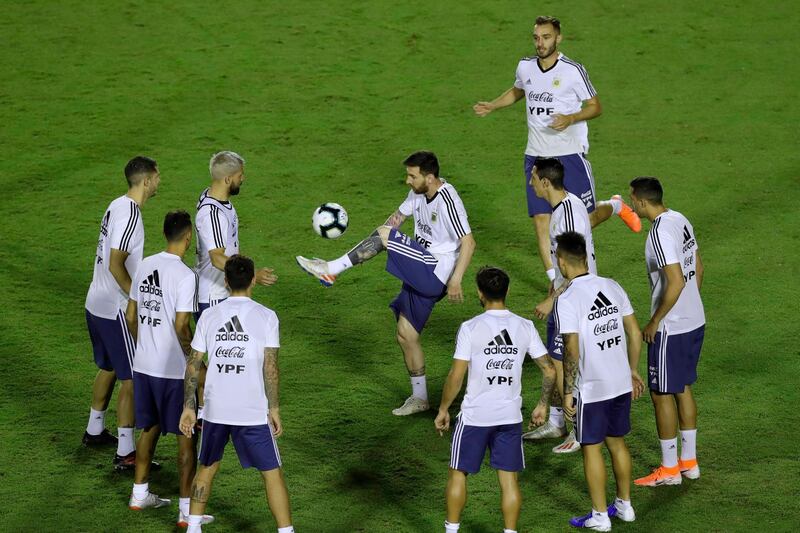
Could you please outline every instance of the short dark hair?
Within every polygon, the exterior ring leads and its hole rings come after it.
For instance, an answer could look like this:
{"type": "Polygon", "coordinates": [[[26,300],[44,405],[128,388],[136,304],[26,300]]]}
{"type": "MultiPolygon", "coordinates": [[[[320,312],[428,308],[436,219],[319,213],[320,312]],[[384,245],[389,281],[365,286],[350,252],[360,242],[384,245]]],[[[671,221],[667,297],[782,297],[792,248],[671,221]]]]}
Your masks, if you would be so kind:
{"type": "Polygon", "coordinates": [[[587,259],[586,242],[584,236],[579,233],[573,231],[569,231],[561,234],[556,237],[557,247],[557,254],[569,261],[573,263],[584,263],[587,259]]]}
{"type": "Polygon", "coordinates": [[[479,289],[486,298],[493,301],[505,301],[508,290],[510,280],[508,274],[500,268],[489,266],[482,266],[479,270],[476,276],[476,281],[479,289]]]}
{"type": "Polygon", "coordinates": [[[129,161],[125,167],[124,172],[129,188],[133,185],[137,184],[141,181],[141,177],[146,174],[154,174],[157,170],[157,162],[153,159],[143,156],[136,156],[129,161]]]}
{"type": "Polygon", "coordinates": [[[560,21],[558,18],[550,16],[538,16],[535,21],[535,25],[550,24],[555,28],[556,32],[560,34],[561,30],[560,21]]]}
{"type": "Polygon", "coordinates": [[[178,241],[183,238],[187,231],[192,229],[192,223],[190,215],[184,210],[169,211],[165,216],[163,226],[163,232],[168,242],[173,242],[178,241]]]}
{"type": "Polygon", "coordinates": [[[225,278],[231,290],[236,291],[247,289],[250,285],[255,275],[254,263],[252,259],[242,255],[237,254],[232,256],[226,261],[224,269],[225,274],[225,278]]]}
{"type": "Polygon", "coordinates": [[[645,176],[634,178],[630,183],[632,192],[637,198],[646,200],[653,204],[662,205],[663,201],[663,189],[661,184],[657,178],[645,176]]]}
{"type": "Polygon", "coordinates": [[[433,152],[427,151],[417,151],[408,156],[403,162],[404,165],[410,167],[419,167],[420,171],[425,174],[432,174],[436,177],[439,177],[439,165],[437,157],[433,152]]]}
{"type": "Polygon", "coordinates": [[[537,173],[540,178],[548,180],[556,190],[564,190],[564,185],[563,181],[564,173],[564,168],[562,163],[556,158],[537,158],[534,164],[537,173]]]}

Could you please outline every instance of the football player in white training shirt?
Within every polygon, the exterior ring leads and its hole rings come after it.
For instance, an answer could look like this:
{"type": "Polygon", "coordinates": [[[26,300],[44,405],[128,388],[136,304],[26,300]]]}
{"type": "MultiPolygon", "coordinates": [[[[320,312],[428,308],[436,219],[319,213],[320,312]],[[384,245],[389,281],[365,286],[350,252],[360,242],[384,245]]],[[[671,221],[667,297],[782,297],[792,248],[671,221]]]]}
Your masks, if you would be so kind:
{"type": "Polygon", "coordinates": [[[176,435],[178,443],[179,503],[178,527],[187,527],[190,492],[196,466],[196,448],[194,439],[183,436],[178,428],[183,404],[183,379],[191,340],[190,319],[197,306],[197,274],[183,263],[182,259],[192,241],[192,220],[186,211],[172,211],[165,216],[163,230],[167,243],[166,250],[144,259],[137,270],[132,282],[126,314],[126,320],[136,344],[133,373],[136,426],[142,430],[137,445],[136,466],[129,508],[136,510],[166,506],[171,502],[149,492],[150,462],[160,435],[170,433],[176,435]]]}
{"type": "Polygon", "coordinates": [[[635,513],[630,502],[631,458],[623,437],[630,431],[630,402],[642,394],[645,387],[637,371],[642,342],[641,333],[627,294],[614,280],[599,277],[589,271],[588,260],[589,252],[582,234],[567,231],[557,237],[557,265],[569,284],[555,300],[553,315],[564,344],[565,410],[575,421],[577,437],[583,453],[585,474],[592,503],[592,511],[586,515],[570,519],[571,526],[606,531],[611,529],[610,517],[616,516],[626,522],[635,521],[635,513]],[[616,484],[616,498],[612,506],[606,507],[606,469],[601,448],[604,442],[610,452],[616,484]]]}
{"type": "Polygon", "coordinates": [[[657,427],[662,451],[662,463],[649,475],[635,480],[636,485],[650,486],[680,484],[683,476],[693,480],[701,476],[696,456],[697,408],[692,392],[692,384],[697,380],[697,367],[704,338],[705,318],[700,292],[704,271],[693,226],[682,214],[666,208],[663,203],[663,190],[659,181],[652,177],[638,177],[631,182],[631,199],[634,208],[641,217],[650,220],[652,224],[646,243],[645,256],[652,296],[651,319],[643,330],[644,341],[648,342],[648,382],[655,410],[657,427]],[[681,436],[680,459],[677,454],[677,429],[679,425],[681,436]]]}
{"type": "Polygon", "coordinates": [[[124,314],[131,285],[131,278],[143,257],[144,231],[140,209],[148,199],[156,193],[160,180],[160,174],[155,160],[138,155],[128,162],[124,171],[129,192],[111,202],[102,219],[95,255],[92,281],[85,301],[86,319],[96,364],[99,370],[94,381],[89,421],[83,439],[84,446],[118,444],[113,466],[118,469],[133,469],[135,464],[133,388],[131,369],[134,345],[125,322],[124,314]],[[104,428],[105,415],[116,380],[120,380],[120,389],[117,399],[118,440],[104,428]]]}
{"type": "Polygon", "coordinates": [[[541,16],[536,19],[533,34],[537,56],[522,58],[517,68],[514,85],[492,102],[478,102],[473,108],[477,115],[484,116],[495,110],[509,106],[524,98],[528,127],[528,141],[524,158],[525,183],[529,216],[533,218],[538,240],[540,258],[551,280],[554,266],[548,252],[548,231],[551,206],[537,196],[530,185],[531,171],[538,157],[557,157],[565,167],[565,188],[583,201],[590,215],[592,227],[606,220],[613,214],[618,214],[634,232],[641,231],[641,221],[617,194],[607,202],[596,203],[592,168],[585,155],[589,149],[587,121],[599,116],[602,110],[598,97],[583,66],[560,53],[558,47],[562,39],[559,18],[541,16]]]}
{"type": "Polygon", "coordinates": [[[574,430],[567,435],[566,426],[562,408],[563,388],[563,347],[562,340],[557,330],[552,312],[555,297],[565,286],[565,279],[556,262],[556,237],[568,231],[579,232],[585,239],[588,255],[588,268],[591,273],[597,274],[591,226],[587,210],[579,198],[565,190],[563,181],[564,167],[557,158],[539,158],[532,172],[531,184],[536,194],[547,201],[553,210],[549,230],[550,253],[555,269],[555,274],[547,297],[535,307],[535,315],[541,319],[547,319],[547,344],[549,353],[554,362],[558,376],[548,422],[535,430],[524,435],[525,439],[536,440],[548,438],[555,438],[566,435],[564,442],[553,448],[553,453],[571,453],[580,449],[580,444],[575,438],[574,430]]]}
{"type": "Polygon", "coordinates": [[[269,507],[277,523],[279,533],[292,533],[289,498],[281,467],[281,460],[275,438],[281,435],[282,427],[279,409],[279,374],[277,362],[279,343],[279,322],[275,312],[250,299],[255,280],[254,262],[246,257],[238,255],[229,258],[224,267],[225,281],[231,294],[225,301],[207,310],[201,317],[191,344],[191,354],[186,368],[184,390],[184,408],[180,423],[181,430],[187,438],[191,437],[196,421],[196,396],[199,373],[204,354],[208,354],[208,372],[205,390],[205,415],[199,459],[200,466],[193,483],[188,533],[200,532],[204,510],[227,443],[231,438],[243,469],[253,467],[261,472],[265,485],[269,507]]]}
{"type": "Polygon", "coordinates": [[[490,453],[490,463],[497,471],[502,494],[501,505],[506,533],[515,533],[522,502],[516,474],[524,468],[522,441],[521,384],[522,368],[526,355],[534,359],[543,373],[542,394],[531,415],[530,425],[544,424],[555,379],[555,370],[531,321],[511,313],[504,305],[510,279],[503,270],[492,267],[482,267],[476,277],[479,299],[486,312],[462,324],[458,333],[453,363],[445,384],[435,425],[441,436],[450,426],[449,408],[461,389],[464,375],[468,373],[468,383],[454,430],[446,495],[447,505],[446,533],[458,532],[460,517],[467,497],[466,474],[478,473],[488,447],[490,453]]]}
{"type": "Polygon", "coordinates": [[[446,295],[451,302],[463,302],[461,282],[474,252],[475,244],[464,205],[453,185],[439,178],[439,162],[432,152],[418,151],[404,160],[407,176],[406,182],[412,189],[394,214],[368,237],[339,259],[329,261],[296,257],[301,268],[316,278],[325,286],[331,286],[341,272],[374,257],[382,250],[387,250],[386,270],[403,282],[401,293],[389,304],[397,319],[397,340],[402,350],[410,379],[412,392],[402,406],[391,411],[396,416],[409,415],[429,409],[424,356],[420,342],[420,336],[435,304],[446,295]],[[401,224],[413,214],[414,239],[399,231],[401,224]]]}

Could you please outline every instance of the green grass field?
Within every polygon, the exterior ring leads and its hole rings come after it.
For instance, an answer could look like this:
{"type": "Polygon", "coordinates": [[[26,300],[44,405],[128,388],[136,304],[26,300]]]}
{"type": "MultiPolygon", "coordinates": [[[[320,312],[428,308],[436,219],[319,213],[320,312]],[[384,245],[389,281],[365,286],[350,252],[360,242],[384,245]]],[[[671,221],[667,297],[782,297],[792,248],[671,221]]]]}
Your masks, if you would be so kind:
{"type": "MultiPolygon", "coordinates": [[[[798,510],[798,351],[797,347],[798,281],[798,123],[798,11],[790,4],[723,1],[523,3],[513,2],[234,2],[227,6],[190,2],[7,2],[3,4],[0,99],[2,161],[0,215],[0,355],[0,531],[163,531],[173,529],[177,507],[135,514],[126,508],[132,477],[111,472],[109,453],[81,448],[94,370],[83,310],[100,218],[110,200],[124,193],[123,165],[139,152],[157,158],[163,178],[159,194],[143,207],[147,255],[161,250],[160,225],[167,210],[192,208],[207,180],[208,156],[219,149],[233,149],[247,157],[247,180],[238,198],[242,251],[279,274],[279,284],[254,294],[281,317],[282,412],[286,434],[279,440],[298,532],[441,532],[450,441],[433,432],[433,413],[399,420],[389,412],[407,396],[408,383],[387,305],[400,286],[377,260],[348,273],[326,291],[294,266],[294,255],[337,256],[391,214],[406,195],[401,160],[414,149],[432,148],[466,204],[478,248],[467,275],[465,304],[440,303],[424,335],[432,402],[438,404],[459,324],[480,311],[471,281],[478,266],[489,263],[508,269],[513,280],[508,306],[527,317],[547,290],[524,205],[521,168],[526,133],[522,105],[478,120],[471,112],[474,101],[493,98],[511,85],[518,58],[531,52],[530,30],[536,14],[558,14],[564,26],[563,52],[586,65],[605,110],[591,125],[592,159],[600,199],[621,191],[636,174],[657,175],[665,182],[667,204],[689,216],[697,232],[707,271],[703,291],[708,323],[698,383],[700,480],[657,490],[632,489],[637,522],[613,524],[619,531],[788,531],[796,529],[798,510]],[[324,241],[313,234],[308,223],[314,206],[326,201],[341,202],[349,211],[352,226],[340,241],[324,241]]],[[[589,506],[580,456],[553,456],[548,445],[527,444],[520,531],[567,531],[567,519],[589,506]]],[[[258,475],[240,468],[230,447],[207,510],[218,517],[210,532],[274,531],[258,475]]],[[[625,286],[644,325],[650,304],[643,259],[644,239],[612,220],[595,231],[599,270],[625,286]]],[[[488,533],[502,530],[495,476],[488,468],[471,478],[462,531],[488,533]]],[[[660,460],[652,408],[647,398],[635,402],[629,439],[636,475],[643,475],[660,460]]],[[[174,438],[164,438],[156,454],[166,467],[150,479],[154,492],[177,499],[174,438]]],[[[538,398],[538,371],[526,370],[526,406],[538,398]]]]}

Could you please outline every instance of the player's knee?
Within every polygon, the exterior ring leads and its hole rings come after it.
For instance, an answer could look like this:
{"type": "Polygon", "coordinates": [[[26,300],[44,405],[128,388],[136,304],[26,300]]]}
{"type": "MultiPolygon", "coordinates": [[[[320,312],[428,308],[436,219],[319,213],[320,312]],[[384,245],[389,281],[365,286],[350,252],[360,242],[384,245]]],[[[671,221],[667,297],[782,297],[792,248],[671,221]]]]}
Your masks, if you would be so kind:
{"type": "Polygon", "coordinates": [[[419,335],[413,327],[409,324],[402,323],[398,323],[397,332],[397,342],[402,346],[407,346],[412,345],[418,343],[419,339],[419,335]]]}
{"type": "Polygon", "coordinates": [[[376,230],[377,235],[379,236],[383,247],[386,247],[388,242],[389,236],[391,229],[391,227],[383,225],[385,226],[379,226],[376,230]]]}

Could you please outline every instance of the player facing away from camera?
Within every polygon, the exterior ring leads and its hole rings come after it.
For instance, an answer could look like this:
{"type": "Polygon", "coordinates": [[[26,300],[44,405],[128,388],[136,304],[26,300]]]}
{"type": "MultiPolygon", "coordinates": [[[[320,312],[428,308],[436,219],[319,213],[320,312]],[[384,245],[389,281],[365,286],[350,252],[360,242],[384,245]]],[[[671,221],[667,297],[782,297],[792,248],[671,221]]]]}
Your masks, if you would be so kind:
{"type": "Polygon", "coordinates": [[[553,453],[571,453],[580,449],[580,443],[576,440],[574,429],[567,434],[566,425],[562,409],[564,393],[563,384],[563,343],[556,326],[552,312],[554,299],[566,285],[566,281],[556,262],[557,237],[566,232],[579,232],[584,238],[588,252],[587,266],[590,273],[597,274],[591,226],[588,213],[579,198],[564,189],[564,165],[556,158],[539,158],[536,165],[532,170],[531,184],[535,194],[546,201],[552,208],[552,215],[549,230],[550,254],[555,270],[555,278],[551,283],[547,297],[535,307],[535,317],[547,320],[547,347],[557,372],[557,384],[552,400],[548,423],[524,435],[525,439],[536,440],[567,436],[563,443],[553,448],[553,453]]]}
{"type": "Polygon", "coordinates": [[[164,216],[163,231],[167,244],[165,251],[144,259],[137,270],[132,282],[126,314],[127,323],[136,345],[133,367],[133,377],[136,426],[142,430],[137,443],[136,465],[129,509],[137,510],[167,506],[171,501],[149,492],[149,478],[151,459],[160,435],[169,433],[176,435],[178,444],[179,502],[178,526],[186,527],[189,513],[189,497],[196,466],[196,447],[194,439],[183,436],[178,428],[183,405],[183,379],[192,336],[189,324],[192,313],[197,310],[197,274],[183,263],[182,258],[192,243],[192,220],[186,211],[173,211],[164,216]]]}
{"type": "Polygon", "coordinates": [[[132,277],[143,257],[144,231],[140,208],[156,193],[161,178],[156,160],[138,155],[128,162],[124,172],[128,187],[127,193],[111,202],[102,219],[95,257],[92,281],[85,302],[87,324],[96,364],[99,370],[94,380],[89,420],[83,439],[84,446],[116,444],[117,450],[113,465],[119,469],[133,469],[135,464],[133,389],[131,367],[134,351],[134,344],[125,322],[125,313],[132,277]],[[105,429],[105,415],[117,380],[121,381],[117,400],[118,439],[105,429]]]}
{"type": "Polygon", "coordinates": [[[591,225],[595,226],[616,214],[636,233],[641,230],[641,221],[617,194],[606,202],[596,202],[594,180],[591,165],[586,157],[589,149],[587,121],[599,116],[602,111],[599,99],[584,67],[560,53],[558,47],[562,40],[560,20],[553,17],[541,16],[536,19],[533,31],[536,55],[523,58],[518,64],[513,86],[492,102],[479,102],[472,107],[477,115],[483,117],[495,110],[510,106],[524,98],[528,129],[528,138],[523,165],[529,217],[533,219],[538,241],[539,254],[549,279],[553,279],[555,266],[551,259],[548,248],[548,230],[550,223],[551,205],[536,195],[530,184],[532,169],[540,157],[557,157],[565,167],[564,188],[582,200],[590,214],[591,225]]]}
{"type": "Polygon", "coordinates": [[[488,447],[490,454],[490,465],[496,469],[502,494],[501,504],[504,520],[505,533],[515,533],[522,503],[516,473],[525,468],[522,441],[521,385],[522,367],[526,354],[535,360],[542,372],[542,394],[531,415],[530,426],[543,424],[547,416],[548,402],[554,388],[555,370],[531,321],[510,312],[505,304],[510,279],[503,270],[493,267],[482,267],[476,277],[479,300],[485,312],[462,324],[458,333],[453,362],[445,383],[435,426],[441,436],[450,426],[449,408],[461,389],[464,377],[468,373],[468,383],[454,430],[446,495],[447,505],[446,533],[458,532],[461,513],[467,498],[466,477],[478,472],[488,447]]]}
{"type": "Polygon", "coordinates": [[[397,318],[397,340],[403,353],[411,383],[412,393],[402,406],[391,411],[396,416],[409,415],[429,409],[424,355],[420,341],[420,336],[435,304],[446,295],[451,302],[463,302],[461,283],[476,246],[468,221],[466,210],[454,186],[439,177],[439,162],[432,152],[420,151],[412,154],[404,160],[407,176],[406,183],[411,188],[405,200],[386,222],[342,257],[332,261],[296,257],[301,268],[316,278],[325,286],[331,286],[339,274],[355,265],[366,262],[385,249],[387,253],[386,270],[404,283],[399,294],[390,304],[397,318]],[[414,219],[414,239],[400,232],[399,227],[412,214],[414,219]]]}
{"type": "Polygon", "coordinates": [[[196,422],[196,392],[204,354],[208,354],[208,371],[205,391],[206,409],[199,458],[199,467],[192,486],[188,533],[200,532],[206,504],[227,443],[231,438],[243,469],[253,467],[261,472],[270,509],[277,523],[279,533],[292,533],[289,498],[281,467],[281,460],[275,438],[281,435],[282,429],[279,407],[279,374],[277,361],[279,345],[279,320],[273,311],[253,301],[250,296],[257,279],[253,260],[237,255],[228,259],[224,267],[225,281],[230,295],[225,301],[205,311],[199,321],[192,342],[184,380],[184,406],[179,428],[187,438],[191,438],[196,422]]]}
{"type": "Polygon", "coordinates": [[[611,279],[599,277],[589,272],[586,243],[581,233],[567,232],[558,236],[556,264],[569,284],[555,300],[553,315],[564,346],[565,412],[575,419],[576,438],[580,442],[584,460],[584,470],[592,505],[591,513],[569,520],[572,526],[604,531],[611,530],[610,517],[616,516],[627,523],[636,519],[630,500],[631,474],[631,457],[623,437],[630,431],[630,403],[644,392],[644,384],[637,370],[642,342],[641,333],[628,296],[618,283],[611,279]],[[616,498],[611,506],[606,507],[606,468],[602,450],[603,443],[610,452],[616,484],[616,498]]]}
{"type": "Polygon", "coordinates": [[[631,182],[631,200],[634,208],[641,217],[652,222],[646,242],[645,257],[651,290],[651,319],[643,330],[643,336],[648,345],[648,381],[662,453],[661,465],[649,475],[635,480],[636,485],[651,486],[680,484],[683,476],[693,480],[699,478],[700,472],[696,457],[697,407],[691,388],[697,378],[697,367],[704,338],[705,322],[704,309],[700,294],[704,271],[693,226],[681,213],[666,208],[663,203],[663,189],[658,179],[651,177],[638,177],[631,182]],[[681,445],[680,459],[677,454],[677,431],[680,427],[681,445]]]}

